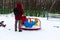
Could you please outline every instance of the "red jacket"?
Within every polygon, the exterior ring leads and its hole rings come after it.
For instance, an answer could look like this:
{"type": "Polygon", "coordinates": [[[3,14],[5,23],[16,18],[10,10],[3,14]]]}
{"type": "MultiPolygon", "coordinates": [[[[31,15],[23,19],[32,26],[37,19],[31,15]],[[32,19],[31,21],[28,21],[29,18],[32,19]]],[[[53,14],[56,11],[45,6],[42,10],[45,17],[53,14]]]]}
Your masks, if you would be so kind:
{"type": "Polygon", "coordinates": [[[21,2],[18,2],[16,5],[16,7],[19,11],[20,15],[16,16],[15,15],[15,20],[21,20],[22,18],[23,13],[24,15],[23,7],[21,2]]]}

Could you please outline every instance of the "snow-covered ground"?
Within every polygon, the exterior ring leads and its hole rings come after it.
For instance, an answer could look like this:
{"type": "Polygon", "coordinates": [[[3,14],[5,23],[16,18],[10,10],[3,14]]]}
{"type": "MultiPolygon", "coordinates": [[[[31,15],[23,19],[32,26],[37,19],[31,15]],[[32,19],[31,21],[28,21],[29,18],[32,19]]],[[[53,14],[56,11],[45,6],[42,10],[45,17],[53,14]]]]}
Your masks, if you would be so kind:
{"type": "Polygon", "coordinates": [[[41,27],[42,29],[41,30],[33,31],[24,31],[24,30],[21,32],[17,32],[19,31],[15,32],[14,29],[14,23],[15,19],[14,21],[14,15],[13,14],[1,15],[0,13],[0,21],[4,21],[4,25],[5,23],[6,25],[5,29],[4,27],[0,27],[0,40],[60,40],[60,19],[58,18],[59,19],[55,18],[49,18],[49,20],[46,19],[48,18],[44,18],[40,17],[39,18],[41,21],[41,27]]]}

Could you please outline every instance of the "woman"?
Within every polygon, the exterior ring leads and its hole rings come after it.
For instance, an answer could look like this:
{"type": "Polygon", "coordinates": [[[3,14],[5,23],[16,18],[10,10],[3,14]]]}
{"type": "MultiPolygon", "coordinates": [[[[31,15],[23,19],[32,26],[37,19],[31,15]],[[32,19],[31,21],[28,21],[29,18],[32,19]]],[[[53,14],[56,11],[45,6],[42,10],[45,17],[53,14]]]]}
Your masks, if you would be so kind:
{"type": "Polygon", "coordinates": [[[15,5],[17,6],[14,8],[15,20],[15,31],[17,31],[17,24],[19,21],[19,32],[21,32],[22,31],[21,26],[22,19],[21,21],[22,17],[23,13],[24,15],[23,6],[21,2],[19,2],[15,5]]]}

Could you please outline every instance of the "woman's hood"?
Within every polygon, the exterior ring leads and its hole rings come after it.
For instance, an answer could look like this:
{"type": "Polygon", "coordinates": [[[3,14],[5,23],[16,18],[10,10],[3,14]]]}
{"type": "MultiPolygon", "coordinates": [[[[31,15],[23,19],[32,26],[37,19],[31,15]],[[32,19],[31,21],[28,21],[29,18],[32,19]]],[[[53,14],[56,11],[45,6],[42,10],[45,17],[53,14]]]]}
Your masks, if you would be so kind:
{"type": "Polygon", "coordinates": [[[19,1],[16,5],[16,7],[19,8],[17,9],[22,8],[22,3],[20,2],[19,1]]]}

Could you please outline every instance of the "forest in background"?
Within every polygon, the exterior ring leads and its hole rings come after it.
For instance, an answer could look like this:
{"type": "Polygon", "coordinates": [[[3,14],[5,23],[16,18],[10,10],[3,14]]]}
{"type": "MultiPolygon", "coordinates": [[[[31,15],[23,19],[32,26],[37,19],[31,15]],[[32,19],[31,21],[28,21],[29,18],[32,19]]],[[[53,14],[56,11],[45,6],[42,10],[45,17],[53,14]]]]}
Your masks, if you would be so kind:
{"type": "Polygon", "coordinates": [[[8,13],[6,14],[13,12],[13,9],[17,2],[19,2],[19,1],[23,3],[25,14],[26,12],[26,15],[34,16],[38,16],[36,15],[41,16],[41,14],[44,14],[45,15],[44,11],[45,13],[45,11],[53,13],[59,13],[60,15],[60,0],[0,0],[0,14],[4,14],[8,13]],[[32,13],[33,13],[33,14],[32,15],[32,13]]]}

